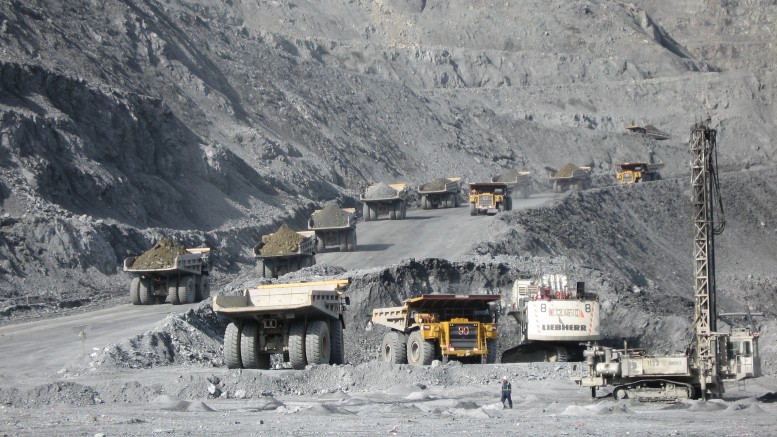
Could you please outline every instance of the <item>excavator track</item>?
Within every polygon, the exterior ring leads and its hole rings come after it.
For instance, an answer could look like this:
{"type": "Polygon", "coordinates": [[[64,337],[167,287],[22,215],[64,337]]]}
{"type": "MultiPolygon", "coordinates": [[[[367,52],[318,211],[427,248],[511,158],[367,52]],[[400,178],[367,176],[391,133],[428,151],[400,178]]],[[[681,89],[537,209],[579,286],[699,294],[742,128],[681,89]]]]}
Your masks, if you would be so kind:
{"type": "Polygon", "coordinates": [[[613,391],[613,396],[616,400],[627,399],[633,399],[642,402],[676,403],[686,399],[692,399],[697,391],[693,385],[684,382],[660,379],[650,379],[637,381],[627,384],[616,386],[613,391]]]}

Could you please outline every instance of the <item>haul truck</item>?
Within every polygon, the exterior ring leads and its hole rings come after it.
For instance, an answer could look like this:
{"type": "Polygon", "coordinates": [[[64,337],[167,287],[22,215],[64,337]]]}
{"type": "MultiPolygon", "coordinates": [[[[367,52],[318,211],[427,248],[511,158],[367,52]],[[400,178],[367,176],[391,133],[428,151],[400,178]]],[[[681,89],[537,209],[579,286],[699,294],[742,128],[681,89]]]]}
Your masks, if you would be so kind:
{"type": "Polygon", "coordinates": [[[291,244],[287,246],[288,250],[277,250],[267,251],[266,244],[272,243],[274,238],[278,238],[277,233],[264,235],[261,240],[254,248],[254,254],[258,260],[257,271],[262,278],[275,278],[316,264],[315,253],[316,238],[315,231],[297,231],[296,244],[291,244]]]}
{"type": "Polygon", "coordinates": [[[443,208],[452,208],[460,206],[460,178],[447,178],[443,179],[437,179],[427,183],[418,188],[418,192],[421,197],[421,203],[422,209],[443,208]]]}
{"type": "Polygon", "coordinates": [[[131,256],[124,259],[123,270],[134,275],[130,285],[130,300],[133,305],[146,305],[163,302],[167,299],[174,305],[198,302],[210,296],[209,269],[210,248],[186,248],[186,253],[174,257],[170,265],[157,268],[133,268],[137,256],[131,256]]]}
{"type": "Polygon", "coordinates": [[[662,175],[657,171],[665,165],[661,163],[632,162],[626,162],[615,164],[619,169],[616,173],[616,178],[621,185],[626,185],[649,181],[660,180],[662,175]]]}
{"type": "Polygon", "coordinates": [[[499,182],[482,182],[478,183],[469,183],[469,199],[470,205],[469,209],[470,215],[475,216],[479,214],[486,214],[494,210],[501,211],[512,210],[512,199],[510,195],[510,188],[507,183],[499,182]]]}
{"type": "Polygon", "coordinates": [[[369,186],[359,199],[363,202],[363,217],[365,221],[377,220],[381,215],[387,215],[390,220],[403,220],[406,216],[406,184],[402,183],[396,183],[392,184],[378,184],[369,186]]]}
{"type": "Polygon", "coordinates": [[[591,188],[591,174],[592,168],[589,166],[583,166],[579,167],[572,164],[567,164],[559,170],[553,172],[549,179],[552,184],[553,192],[560,193],[568,190],[577,191],[585,190],[591,188]]]}
{"type": "Polygon", "coordinates": [[[625,343],[622,349],[592,345],[585,351],[586,365],[583,374],[573,378],[579,386],[591,388],[591,394],[594,398],[598,387],[613,386],[613,398],[618,399],[628,398],[643,401],[674,402],[690,398],[723,397],[725,381],[738,381],[761,376],[758,342],[759,332],[753,328],[732,328],[729,333],[717,332],[714,237],[723,231],[722,223],[714,221],[715,205],[722,205],[718,188],[716,154],[715,150],[717,132],[706,124],[695,124],[691,129],[691,181],[692,217],[694,229],[694,311],[692,327],[695,335],[685,354],[658,356],[649,354],[643,349],[630,348],[625,343]]]}
{"type": "Polygon", "coordinates": [[[494,363],[496,358],[497,330],[490,304],[501,299],[500,295],[460,295],[440,294],[438,295],[424,295],[406,300],[404,306],[374,309],[372,315],[372,323],[391,328],[384,336],[381,347],[381,359],[386,362],[396,364],[407,363],[418,366],[431,364],[434,359],[439,358],[446,364],[450,358],[459,359],[473,358],[482,363],[494,363]]]}
{"type": "Polygon", "coordinates": [[[547,274],[536,280],[528,279],[515,280],[507,314],[514,317],[519,327],[519,346],[503,353],[502,362],[571,361],[582,360],[585,342],[593,342],[601,339],[599,302],[596,295],[586,292],[584,282],[577,282],[574,290],[569,287],[567,276],[559,274],[547,274]]]}
{"type": "Polygon", "coordinates": [[[213,303],[213,312],[231,319],[224,334],[224,360],[228,368],[243,368],[270,369],[271,354],[283,354],[285,360],[295,369],[302,369],[309,364],[345,364],[344,335],[345,323],[343,315],[350,298],[342,295],[350,280],[333,280],[329,281],[266,285],[244,290],[242,296],[215,296],[213,303]]]}
{"type": "Polygon", "coordinates": [[[327,208],[320,210],[315,210],[308,222],[308,229],[315,233],[316,242],[315,249],[317,253],[322,253],[329,248],[338,248],[340,252],[353,251],[357,249],[356,218],[356,212],[355,208],[345,208],[339,209],[340,215],[331,214],[327,215],[327,208]]]}
{"type": "Polygon", "coordinates": [[[532,177],[530,171],[509,171],[493,177],[491,182],[503,182],[508,184],[511,192],[519,194],[521,198],[526,199],[530,197],[532,184],[532,177]]]}

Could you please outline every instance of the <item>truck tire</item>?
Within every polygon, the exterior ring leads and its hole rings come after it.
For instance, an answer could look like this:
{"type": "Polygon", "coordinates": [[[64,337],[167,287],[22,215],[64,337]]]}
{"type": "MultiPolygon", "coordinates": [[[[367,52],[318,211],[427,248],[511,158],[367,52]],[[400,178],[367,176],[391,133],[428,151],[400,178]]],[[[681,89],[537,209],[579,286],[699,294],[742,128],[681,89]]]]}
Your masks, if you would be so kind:
{"type": "Polygon", "coordinates": [[[349,251],[355,251],[357,247],[357,235],[355,229],[350,229],[347,233],[347,237],[346,250],[349,251]]]}
{"type": "Polygon", "coordinates": [[[345,364],[345,354],[344,335],[342,323],[339,319],[330,319],[330,326],[331,349],[330,360],[330,364],[339,364],[337,365],[345,364]]]}
{"type": "Polygon", "coordinates": [[[508,196],[507,198],[506,196],[506,205],[505,209],[508,211],[511,211],[512,209],[512,198],[508,196]]]}
{"type": "Polygon", "coordinates": [[[432,342],[424,340],[419,330],[415,330],[410,334],[407,343],[407,359],[408,363],[416,366],[427,365],[431,364],[435,354],[435,347],[432,342]]]}
{"type": "Polygon", "coordinates": [[[133,305],[141,305],[139,292],[140,282],[140,278],[137,276],[132,278],[130,286],[130,300],[133,305]]]}
{"type": "Polygon", "coordinates": [[[370,216],[371,220],[377,220],[378,218],[378,207],[376,206],[371,206],[370,209],[370,216]]]}
{"type": "Polygon", "coordinates": [[[454,207],[457,208],[461,206],[461,199],[459,194],[457,193],[456,193],[452,196],[454,196],[454,207]]]}
{"type": "Polygon", "coordinates": [[[561,187],[558,181],[554,181],[553,184],[553,192],[558,193],[562,192],[561,191],[561,187]]]}
{"type": "Polygon", "coordinates": [[[401,219],[405,219],[406,217],[406,213],[407,209],[406,204],[404,201],[401,204],[401,219]]]}
{"type": "Polygon", "coordinates": [[[487,347],[486,364],[492,364],[496,363],[497,359],[497,350],[498,346],[496,340],[487,340],[487,347]]]}
{"type": "Polygon", "coordinates": [[[528,199],[530,196],[530,188],[528,187],[523,187],[521,191],[521,197],[524,199],[528,199]]]}
{"type": "Polygon", "coordinates": [[[182,302],[180,302],[177,289],[178,289],[178,277],[168,277],[166,285],[168,297],[171,304],[178,305],[182,302]]]}
{"type": "Polygon", "coordinates": [[[260,334],[258,323],[245,323],[242,328],[240,338],[240,355],[243,368],[252,369],[269,369],[270,363],[270,354],[261,353],[258,347],[258,342],[260,334]]]}
{"type": "Polygon", "coordinates": [[[364,203],[363,206],[363,218],[365,222],[369,221],[372,219],[371,214],[371,210],[370,206],[366,203],[364,203]]]}
{"type": "Polygon", "coordinates": [[[307,329],[305,339],[305,353],[308,364],[328,364],[331,357],[331,338],[327,321],[317,320],[309,323],[307,329]]]}
{"type": "Polygon", "coordinates": [[[317,234],[316,239],[316,253],[323,253],[325,249],[325,243],[324,238],[320,237],[317,234]]]}
{"type": "Polygon", "coordinates": [[[241,335],[242,325],[234,322],[232,322],[227,325],[224,336],[224,357],[225,365],[230,369],[235,369],[242,368],[241,349],[241,335]]]}
{"type": "Polygon", "coordinates": [[[181,277],[178,282],[177,293],[178,299],[181,304],[186,304],[193,303],[195,299],[196,295],[196,281],[192,275],[187,275],[181,277]]]}
{"type": "Polygon", "coordinates": [[[396,211],[394,206],[392,205],[390,210],[389,211],[389,220],[393,220],[397,219],[395,211],[396,211]]]}
{"type": "Polygon", "coordinates": [[[405,334],[395,331],[391,331],[384,335],[381,347],[381,356],[384,362],[392,364],[407,364],[407,346],[406,342],[407,338],[405,334]]]}
{"type": "Polygon", "coordinates": [[[268,270],[265,265],[265,264],[262,260],[258,260],[257,263],[257,274],[262,278],[267,278],[271,276],[268,276],[268,270]]]}
{"type": "Polygon", "coordinates": [[[303,320],[293,321],[289,329],[288,340],[288,346],[289,362],[294,369],[304,369],[307,364],[305,350],[306,337],[305,332],[305,323],[303,320]]]}
{"type": "Polygon", "coordinates": [[[423,195],[421,201],[422,209],[425,210],[429,209],[428,199],[426,195],[423,195]]]}
{"type": "Polygon", "coordinates": [[[475,204],[471,203],[470,202],[469,211],[470,215],[472,216],[476,216],[477,214],[477,210],[475,204]]]}
{"type": "Polygon", "coordinates": [[[208,299],[210,296],[210,286],[209,275],[203,274],[197,277],[196,288],[196,300],[197,302],[208,299]]]}
{"type": "Polygon", "coordinates": [[[154,303],[153,288],[153,284],[150,278],[141,277],[139,282],[139,286],[138,288],[140,304],[143,305],[149,305],[154,303]]]}
{"type": "Polygon", "coordinates": [[[505,205],[506,201],[504,199],[502,202],[498,204],[497,208],[499,212],[504,212],[506,207],[505,205]]]}

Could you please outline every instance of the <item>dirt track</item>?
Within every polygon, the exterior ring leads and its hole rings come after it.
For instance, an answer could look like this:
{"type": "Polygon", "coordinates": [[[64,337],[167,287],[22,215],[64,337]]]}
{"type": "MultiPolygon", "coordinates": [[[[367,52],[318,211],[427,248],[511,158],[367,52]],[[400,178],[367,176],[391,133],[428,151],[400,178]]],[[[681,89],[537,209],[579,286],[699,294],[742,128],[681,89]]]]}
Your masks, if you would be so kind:
{"type": "MultiPolygon", "coordinates": [[[[358,248],[355,252],[342,252],[331,250],[316,256],[317,263],[341,266],[347,269],[357,269],[383,266],[395,263],[404,258],[434,258],[451,259],[464,254],[475,244],[489,238],[494,215],[469,216],[466,202],[462,207],[424,210],[419,209],[409,210],[405,220],[394,220],[382,219],[377,221],[361,222],[357,225],[358,248]]],[[[534,194],[528,199],[513,199],[513,210],[517,211],[546,204],[554,199],[551,194],[534,194]]]]}

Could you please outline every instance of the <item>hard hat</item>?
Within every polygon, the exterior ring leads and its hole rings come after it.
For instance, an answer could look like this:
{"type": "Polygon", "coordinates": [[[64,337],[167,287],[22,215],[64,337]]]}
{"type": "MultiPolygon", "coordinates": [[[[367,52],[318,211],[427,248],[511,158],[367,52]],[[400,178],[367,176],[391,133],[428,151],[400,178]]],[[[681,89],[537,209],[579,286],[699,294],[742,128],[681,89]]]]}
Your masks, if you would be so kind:
{"type": "Polygon", "coordinates": [[[509,378],[506,376],[507,375],[503,376],[503,378],[501,379],[506,380],[509,378]]]}

